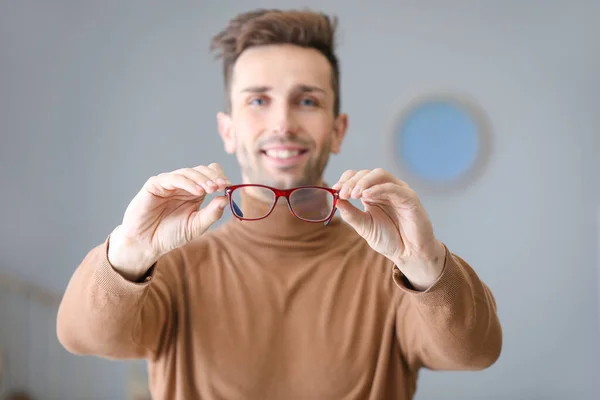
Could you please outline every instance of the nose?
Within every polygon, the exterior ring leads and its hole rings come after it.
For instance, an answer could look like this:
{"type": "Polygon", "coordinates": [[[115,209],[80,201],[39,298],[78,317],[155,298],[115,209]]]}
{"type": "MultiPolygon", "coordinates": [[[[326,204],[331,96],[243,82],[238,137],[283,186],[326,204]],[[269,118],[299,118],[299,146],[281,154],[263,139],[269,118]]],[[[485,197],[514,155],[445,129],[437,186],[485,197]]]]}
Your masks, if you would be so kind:
{"type": "Polygon", "coordinates": [[[297,129],[296,119],[292,109],[288,104],[279,104],[273,107],[272,106],[271,130],[273,134],[285,136],[292,135],[296,133],[297,129]]]}

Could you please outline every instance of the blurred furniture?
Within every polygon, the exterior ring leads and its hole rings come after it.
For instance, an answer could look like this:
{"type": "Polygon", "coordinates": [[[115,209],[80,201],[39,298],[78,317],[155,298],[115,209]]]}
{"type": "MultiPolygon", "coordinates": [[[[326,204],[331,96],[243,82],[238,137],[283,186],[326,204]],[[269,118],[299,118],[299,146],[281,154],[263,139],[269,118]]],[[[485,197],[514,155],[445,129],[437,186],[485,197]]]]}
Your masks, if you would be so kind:
{"type": "Polygon", "coordinates": [[[151,398],[148,392],[147,374],[144,361],[110,361],[95,357],[76,356],[67,352],[58,342],[56,334],[56,317],[61,296],[24,280],[0,272],[0,400],[68,399],[72,398],[83,399],[103,398],[104,384],[97,377],[116,368],[125,368],[128,377],[123,398],[131,400],[143,400],[151,398]]]}

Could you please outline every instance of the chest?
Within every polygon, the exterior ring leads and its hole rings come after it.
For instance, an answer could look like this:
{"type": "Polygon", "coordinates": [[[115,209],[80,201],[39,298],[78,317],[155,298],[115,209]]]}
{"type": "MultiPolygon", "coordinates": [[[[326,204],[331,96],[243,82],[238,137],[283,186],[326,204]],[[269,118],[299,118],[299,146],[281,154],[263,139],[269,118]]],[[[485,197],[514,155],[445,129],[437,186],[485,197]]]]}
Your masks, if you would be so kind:
{"type": "Polygon", "coordinates": [[[395,302],[391,273],[386,266],[353,260],[342,256],[319,263],[318,259],[304,263],[288,261],[274,267],[266,267],[258,261],[247,260],[243,263],[214,267],[212,272],[206,271],[189,284],[193,293],[188,320],[184,322],[191,331],[189,339],[194,350],[194,364],[208,375],[211,381],[227,389],[262,396],[301,387],[305,396],[344,398],[344,393],[368,390],[378,368],[387,363],[394,346],[395,302]]]}

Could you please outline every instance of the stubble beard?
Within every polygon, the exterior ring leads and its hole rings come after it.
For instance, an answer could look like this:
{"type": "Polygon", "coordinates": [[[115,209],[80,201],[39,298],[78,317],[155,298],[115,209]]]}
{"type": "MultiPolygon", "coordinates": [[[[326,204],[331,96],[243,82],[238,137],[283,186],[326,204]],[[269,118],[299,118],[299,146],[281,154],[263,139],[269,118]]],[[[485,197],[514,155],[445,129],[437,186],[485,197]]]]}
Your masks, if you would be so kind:
{"type": "Polygon", "coordinates": [[[238,157],[243,176],[251,183],[269,186],[279,189],[289,189],[294,187],[321,184],[323,174],[329,159],[330,146],[328,143],[321,151],[316,159],[309,159],[304,167],[302,173],[297,175],[290,169],[290,176],[282,176],[278,177],[274,176],[260,164],[260,160],[261,154],[250,154],[245,150],[240,151],[244,154],[239,154],[238,157]]]}

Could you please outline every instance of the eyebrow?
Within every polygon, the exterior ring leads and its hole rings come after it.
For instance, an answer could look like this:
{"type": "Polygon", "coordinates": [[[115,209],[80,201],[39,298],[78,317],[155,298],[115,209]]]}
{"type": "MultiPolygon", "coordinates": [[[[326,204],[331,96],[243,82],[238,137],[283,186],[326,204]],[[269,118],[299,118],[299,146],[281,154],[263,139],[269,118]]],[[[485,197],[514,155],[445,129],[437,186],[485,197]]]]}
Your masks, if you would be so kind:
{"type": "MultiPolygon", "coordinates": [[[[325,90],[317,86],[311,85],[300,84],[295,86],[294,89],[296,91],[305,92],[303,93],[318,92],[325,93],[325,90]]],[[[266,93],[273,88],[266,86],[251,86],[245,88],[240,91],[242,93],[266,93]]]]}
{"type": "Polygon", "coordinates": [[[240,93],[264,93],[270,90],[272,88],[265,86],[249,86],[251,87],[247,87],[240,91],[240,93]]]}

